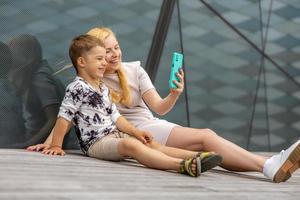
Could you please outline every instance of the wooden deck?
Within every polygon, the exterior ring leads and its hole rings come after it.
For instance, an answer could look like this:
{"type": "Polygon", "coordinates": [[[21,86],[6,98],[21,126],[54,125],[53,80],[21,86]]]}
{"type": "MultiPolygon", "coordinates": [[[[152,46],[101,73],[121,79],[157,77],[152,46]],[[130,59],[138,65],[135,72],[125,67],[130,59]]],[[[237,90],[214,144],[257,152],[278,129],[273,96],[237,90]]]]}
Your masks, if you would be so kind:
{"type": "Polygon", "coordinates": [[[205,173],[200,178],[193,178],[175,173],[145,168],[133,161],[113,162],[103,161],[83,156],[79,151],[70,151],[65,157],[53,156],[48,156],[35,152],[28,152],[24,150],[8,149],[0,149],[0,200],[26,199],[39,200],[49,199],[53,200],[60,199],[84,200],[91,199],[126,199],[130,200],[135,199],[148,200],[164,199],[180,200],[195,199],[199,200],[210,199],[234,200],[237,199],[256,199],[254,200],[266,199],[279,200],[300,199],[300,170],[298,170],[290,180],[284,183],[277,184],[269,182],[260,173],[233,173],[218,168],[205,173]]]}

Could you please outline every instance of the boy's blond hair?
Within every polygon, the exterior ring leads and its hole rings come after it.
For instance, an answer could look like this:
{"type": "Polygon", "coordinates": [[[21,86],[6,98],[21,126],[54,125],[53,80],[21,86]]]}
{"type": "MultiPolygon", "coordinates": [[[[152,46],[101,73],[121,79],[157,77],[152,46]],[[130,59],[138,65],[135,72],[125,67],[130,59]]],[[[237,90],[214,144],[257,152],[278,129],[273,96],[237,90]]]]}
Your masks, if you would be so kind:
{"type": "Polygon", "coordinates": [[[75,68],[77,73],[78,73],[77,62],[78,58],[83,56],[83,55],[89,51],[94,47],[99,46],[103,48],[105,48],[105,47],[102,41],[95,37],[94,36],[85,34],[86,35],[80,35],[72,39],[69,49],[69,56],[71,60],[73,65],[75,68]]]}
{"type": "MultiPolygon", "coordinates": [[[[117,74],[120,82],[120,86],[122,91],[116,91],[110,88],[110,92],[111,96],[113,102],[118,103],[120,103],[126,106],[130,106],[132,102],[131,92],[130,87],[126,78],[126,75],[121,65],[117,71],[117,74]]],[[[111,29],[104,27],[97,27],[88,31],[87,34],[95,37],[99,39],[103,42],[108,36],[113,35],[116,39],[116,37],[114,33],[111,29]]]]}

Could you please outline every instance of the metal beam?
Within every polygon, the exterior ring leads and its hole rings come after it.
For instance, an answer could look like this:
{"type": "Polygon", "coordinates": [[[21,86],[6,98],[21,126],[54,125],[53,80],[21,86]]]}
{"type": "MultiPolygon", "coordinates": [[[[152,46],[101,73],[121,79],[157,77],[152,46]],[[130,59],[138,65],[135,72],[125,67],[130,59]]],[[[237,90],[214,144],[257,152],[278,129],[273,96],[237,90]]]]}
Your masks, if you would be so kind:
{"type": "Polygon", "coordinates": [[[151,47],[149,51],[147,61],[145,67],[145,69],[149,76],[153,83],[155,80],[159,64],[167,34],[170,22],[171,22],[172,15],[174,8],[175,2],[177,1],[173,0],[164,0],[161,7],[159,18],[156,25],[155,32],[153,36],[151,47]]]}

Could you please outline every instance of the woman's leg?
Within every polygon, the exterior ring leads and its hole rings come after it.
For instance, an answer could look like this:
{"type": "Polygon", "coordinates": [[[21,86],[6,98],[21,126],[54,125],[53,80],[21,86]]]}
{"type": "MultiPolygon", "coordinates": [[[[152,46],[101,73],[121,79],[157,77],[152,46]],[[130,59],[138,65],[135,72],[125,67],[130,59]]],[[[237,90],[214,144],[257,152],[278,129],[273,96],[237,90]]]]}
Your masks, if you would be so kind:
{"type": "MultiPolygon", "coordinates": [[[[142,164],[150,168],[165,170],[174,170],[179,171],[180,165],[180,161],[181,163],[182,159],[171,157],[161,152],[151,148],[143,144],[139,141],[135,139],[130,138],[126,138],[121,140],[118,145],[118,151],[121,155],[126,157],[127,156],[131,157],[137,160],[142,164]]],[[[194,163],[192,167],[193,171],[196,172],[196,164],[194,163]]]]}
{"type": "Polygon", "coordinates": [[[169,156],[177,158],[185,159],[190,158],[198,154],[198,152],[196,151],[192,151],[178,148],[166,146],[162,145],[159,143],[155,141],[151,141],[153,142],[149,145],[146,146],[149,146],[151,148],[161,152],[169,156]]]}
{"type": "Polygon", "coordinates": [[[176,127],[173,128],[167,141],[166,146],[181,148],[189,150],[198,151],[212,151],[222,156],[223,157],[223,161],[221,166],[228,170],[237,171],[255,171],[262,172],[264,164],[267,158],[254,154],[217,135],[216,133],[209,129],[198,129],[183,127],[176,127]]]}

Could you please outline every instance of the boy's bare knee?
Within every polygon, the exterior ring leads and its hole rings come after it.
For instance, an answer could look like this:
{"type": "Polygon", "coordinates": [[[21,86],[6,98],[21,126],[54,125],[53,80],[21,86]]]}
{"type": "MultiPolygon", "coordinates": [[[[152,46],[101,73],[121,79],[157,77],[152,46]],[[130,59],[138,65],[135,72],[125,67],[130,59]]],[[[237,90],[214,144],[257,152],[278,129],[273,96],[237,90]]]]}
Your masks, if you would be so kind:
{"type": "Polygon", "coordinates": [[[119,147],[123,153],[129,154],[133,152],[136,152],[138,148],[141,143],[138,140],[130,138],[126,138],[124,139],[120,142],[119,147]]]}
{"type": "Polygon", "coordinates": [[[156,141],[153,140],[149,145],[146,145],[153,149],[160,149],[158,148],[162,147],[162,145],[156,141]]]}

